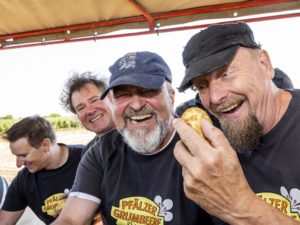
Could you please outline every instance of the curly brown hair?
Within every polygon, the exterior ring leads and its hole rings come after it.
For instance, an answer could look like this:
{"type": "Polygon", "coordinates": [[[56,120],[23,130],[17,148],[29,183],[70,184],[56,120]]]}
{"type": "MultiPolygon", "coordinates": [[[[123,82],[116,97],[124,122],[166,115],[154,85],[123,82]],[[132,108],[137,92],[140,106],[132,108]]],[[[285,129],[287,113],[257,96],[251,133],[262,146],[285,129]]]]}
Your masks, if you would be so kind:
{"type": "Polygon", "coordinates": [[[66,111],[70,111],[75,114],[76,114],[75,108],[74,107],[72,103],[72,95],[75,91],[79,91],[82,88],[87,84],[94,84],[101,92],[105,90],[107,87],[107,78],[103,77],[99,78],[98,75],[91,72],[87,72],[81,73],[74,72],[70,78],[65,82],[65,85],[60,97],[60,101],[62,106],[63,106],[66,111]]]}

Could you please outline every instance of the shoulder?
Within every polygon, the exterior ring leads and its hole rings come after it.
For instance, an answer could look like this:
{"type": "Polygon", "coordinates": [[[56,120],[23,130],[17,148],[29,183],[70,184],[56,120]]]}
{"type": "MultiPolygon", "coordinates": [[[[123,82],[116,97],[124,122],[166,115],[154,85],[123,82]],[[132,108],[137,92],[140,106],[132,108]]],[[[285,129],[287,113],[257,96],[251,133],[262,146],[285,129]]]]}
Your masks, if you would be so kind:
{"type": "Polygon", "coordinates": [[[292,102],[294,102],[298,105],[299,105],[298,100],[299,102],[300,94],[300,89],[286,89],[288,90],[284,90],[291,93],[292,97],[292,102]]]}
{"type": "Polygon", "coordinates": [[[196,99],[194,98],[192,99],[191,99],[187,101],[182,103],[178,106],[176,107],[175,112],[176,115],[181,116],[185,110],[189,108],[197,105],[196,99]]]}
{"type": "Polygon", "coordinates": [[[114,154],[125,144],[122,135],[115,129],[99,137],[98,138],[95,142],[84,155],[86,159],[93,158],[99,159],[99,157],[103,159],[109,157],[114,154]]]}
{"type": "Polygon", "coordinates": [[[74,145],[67,145],[67,146],[69,153],[68,161],[71,161],[69,160],[76,162],[74,161],[79,161],[81,158],[83,154],[83,152],[85,145],[76,144],[74,145]]]}
{"type": "Polygon", "coordinates": [[[7,191],[9,184],[8,182],[4,177],[0,176],[0,209],[2,208],[4,201],[7,191]]]}
{"type": "Polygon", "coordinates": [[[123,138],[121,134],[115,129],[114,129],[97,138],[97,140],[95,140],[93,144],[90,148],[93,149],[101,147],[101,148],[105,146],[106,147],[113,147],[117,144],[121,144],[123,142],[123,138]]]}
{"type": "Polygon", "coordinates": [[[78,151],[82,151],[85,146],[86,145],[78,144],[74,144],[72,145],[68,145],[68,148],[73,151],[75,150],[78,151]]]}

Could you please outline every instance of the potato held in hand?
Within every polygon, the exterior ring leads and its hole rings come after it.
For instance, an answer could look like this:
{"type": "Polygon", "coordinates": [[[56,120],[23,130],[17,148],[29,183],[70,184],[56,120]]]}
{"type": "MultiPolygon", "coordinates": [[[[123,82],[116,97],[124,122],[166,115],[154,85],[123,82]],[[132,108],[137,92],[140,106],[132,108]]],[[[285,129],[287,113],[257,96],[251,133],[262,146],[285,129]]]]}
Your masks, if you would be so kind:
{"type": "Polygon", "coordinates": [[[203,132],[202,134],[201,124],[203,120],[204,119],[205,119],[212,123],[211,119],[205,111],[197,107],[190,107],[192,108],[188,108],[182,115],[181,118],[190,126],[200,135],[203,137],[204,137],[203,132]]]}

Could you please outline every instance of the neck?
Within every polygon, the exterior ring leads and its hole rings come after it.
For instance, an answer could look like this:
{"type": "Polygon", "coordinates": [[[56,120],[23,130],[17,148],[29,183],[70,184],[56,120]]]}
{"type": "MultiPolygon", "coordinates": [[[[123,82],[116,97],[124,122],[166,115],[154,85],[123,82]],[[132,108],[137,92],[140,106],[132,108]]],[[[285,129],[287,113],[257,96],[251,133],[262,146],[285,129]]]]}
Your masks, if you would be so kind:
{"type": "Polygon", "coordinates": [[[50,150],[50,152],[51,162],[47,168],[45,169],[56,169],[64,165],[66,162],[68,158],[68,147],[65,145],[53,144],[50,150]]]}
{"type": "Polygon", "coordinates": [[[271,97],[272,100],[267,104],[265,112],[265,118],[269,118],[264,121],[266,121],[263,125],[264,129],[263,130],[263,134],[265,134],[269,132],[272,128],[276,126],[276,124],[280,121],[287,109],[292,97],[292,95],[290,92],[279,89],[276,88],[275,95],[271,97]]]}

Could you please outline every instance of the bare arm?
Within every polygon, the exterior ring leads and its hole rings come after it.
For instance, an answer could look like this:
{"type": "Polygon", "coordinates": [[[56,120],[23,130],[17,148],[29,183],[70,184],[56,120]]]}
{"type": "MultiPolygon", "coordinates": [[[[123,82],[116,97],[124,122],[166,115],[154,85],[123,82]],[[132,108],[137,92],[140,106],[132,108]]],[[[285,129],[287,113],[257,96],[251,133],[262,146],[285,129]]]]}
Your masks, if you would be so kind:
{"type": "Polygon", "coordinates": [[[53,225],[77,225],[90,224],[99,206],[98,204],[92,201],[75,197],[70,196],[67,200],[60,215],[58,217],[52,224],[53,225]]]}
{"type": "Polygon", "coordinates": [[[15,211],[10,211],[0,210],[0,224],[3,225],[15,225],[19,219],[22,215],[24,211],[25,210],[15,211]]]}
{"type": "Polygon", "coordinates": [[[173,125],[178,132],[182,140],[177,143],[174,150],[174,155],[183,168],[184,188],[186,195],[209,213],[233,225],[263,225],[267,224],[278,225],[287,224],[291,225],[298,224],[295,220],[282,213],[256,196],[249,186],[244,174],[236,153],[231,147],[227,140],[221,131],[207,122],[202,123],[202,130],[209,142],[202,138],[191,128],[180,119],[175,119],[173,125]]]}

